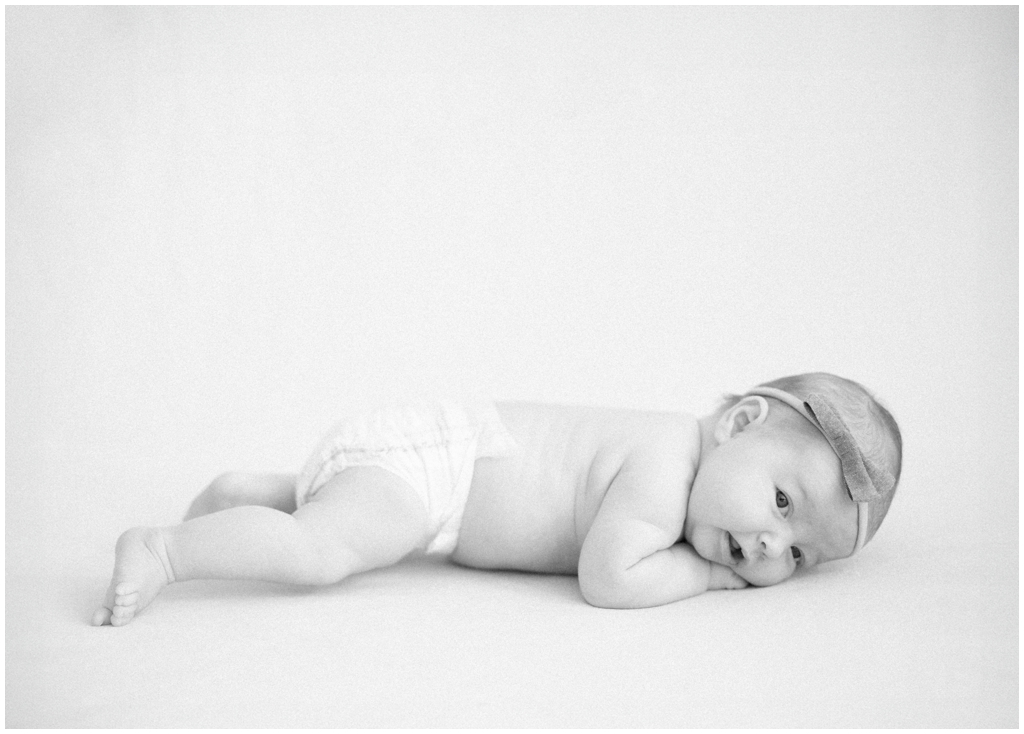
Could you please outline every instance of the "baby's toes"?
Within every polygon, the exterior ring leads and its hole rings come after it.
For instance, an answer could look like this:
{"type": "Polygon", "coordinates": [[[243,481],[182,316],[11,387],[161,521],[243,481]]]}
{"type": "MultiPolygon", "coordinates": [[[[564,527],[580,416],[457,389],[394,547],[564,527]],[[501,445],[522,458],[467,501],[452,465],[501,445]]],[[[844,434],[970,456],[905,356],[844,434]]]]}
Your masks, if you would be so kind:
{"type": "Polygon", "coordinates": [[[116,593],[114,599],[115,605],[123,607],[130,607],[134,610],[137,605],[139,594],[138,592],[132,592],[128,593],[116,593]]]}
{"type": "Polygon", "coordinates": [[[135,606],[125,606],[115,605],[114,609],[111,616],[111,626],[122,626],[129,623],[134,616],[135,610],[135,606]]]}
{"type": "Polygon", "coordinates": [[[112,613],[110,609],[104,606],[100,606],[94,613],[92,619],[92,626],[101,626],[111,624],[111,619],[112,613]]]}

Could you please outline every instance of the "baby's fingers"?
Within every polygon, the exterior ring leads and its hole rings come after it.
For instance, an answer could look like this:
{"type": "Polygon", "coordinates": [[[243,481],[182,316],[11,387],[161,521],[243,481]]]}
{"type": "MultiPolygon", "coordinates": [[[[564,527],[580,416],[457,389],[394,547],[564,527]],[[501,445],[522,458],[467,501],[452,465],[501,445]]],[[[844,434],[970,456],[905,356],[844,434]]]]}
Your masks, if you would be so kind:
{"type": "Polygon", "coordinates": [[[730,568],[723,565],[711,563],[711,576],[709,586],[709,590],[725,589],[740,589],[745,588],[749,585],[748,582],[738,575],[730,568]]]}

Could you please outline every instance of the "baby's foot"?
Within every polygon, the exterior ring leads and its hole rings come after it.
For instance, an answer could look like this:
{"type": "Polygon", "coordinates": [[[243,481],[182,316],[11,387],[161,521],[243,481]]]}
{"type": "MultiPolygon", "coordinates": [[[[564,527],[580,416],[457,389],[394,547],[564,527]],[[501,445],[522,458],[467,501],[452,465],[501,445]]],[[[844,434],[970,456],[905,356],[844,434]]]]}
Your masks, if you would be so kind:
{"type": "Polygon", "coordinates": [[[123,533],[117,541],[115,553],[115,565],[111,582],[105,600],[93,615],[92,624],[98,626],[109,624],[120,627],[131,621],[135,614],[147,606],[167,584],[173,582],[173,574],[167,556],[161,531],[156,528],[134,528],[123,533]]]}

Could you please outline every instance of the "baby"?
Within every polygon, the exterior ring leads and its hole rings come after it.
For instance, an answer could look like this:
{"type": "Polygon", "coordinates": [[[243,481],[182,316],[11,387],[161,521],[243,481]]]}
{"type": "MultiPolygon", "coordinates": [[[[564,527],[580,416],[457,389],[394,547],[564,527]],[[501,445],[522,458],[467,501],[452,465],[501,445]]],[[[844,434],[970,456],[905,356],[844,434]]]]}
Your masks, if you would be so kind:
{"type": "Polygon", "coordinates": [[[510,403],[421,406],[374,413],[339,424],[326,437],[299,475],[221,475],[195,499],[182,525],[131,529],[118,538],[112,582],[92,623],[126,625],[169,583],[192,579],[252,579],[306,585],[334,584],[353,574],[392,564],[414,552],[443,554],[462,566],[577,575],[583,599],[599,607],[636,608],[665,604],[712,590],[779,583],[801,568],[851,556],[874,535],[888,510],[901,471],[901,434],[891,415],[859,384],[824,372],[781,378],[725,400],[712,414],[699,418],[683,414],[510,403]]]}

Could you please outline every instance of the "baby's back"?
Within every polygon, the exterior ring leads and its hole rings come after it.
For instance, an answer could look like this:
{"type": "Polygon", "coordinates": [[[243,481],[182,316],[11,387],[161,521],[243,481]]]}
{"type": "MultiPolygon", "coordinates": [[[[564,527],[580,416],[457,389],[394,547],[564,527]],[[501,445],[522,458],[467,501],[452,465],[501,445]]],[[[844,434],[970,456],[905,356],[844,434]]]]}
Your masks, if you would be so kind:
{"type": "Polygon", "coordinates": [[[699,434],[694,417],[681,414],[520,403],[497,403],[498,413],[517,444],[516,450],[506,457],[478,459],[456,549],[452,557],[455,562],[481,568],[505,568],[554,573],[576,573],[582,544],[611,482],[630,453],[640,446],[663,445],[668,450],[694,454],[699,447],[699,434]]]}

